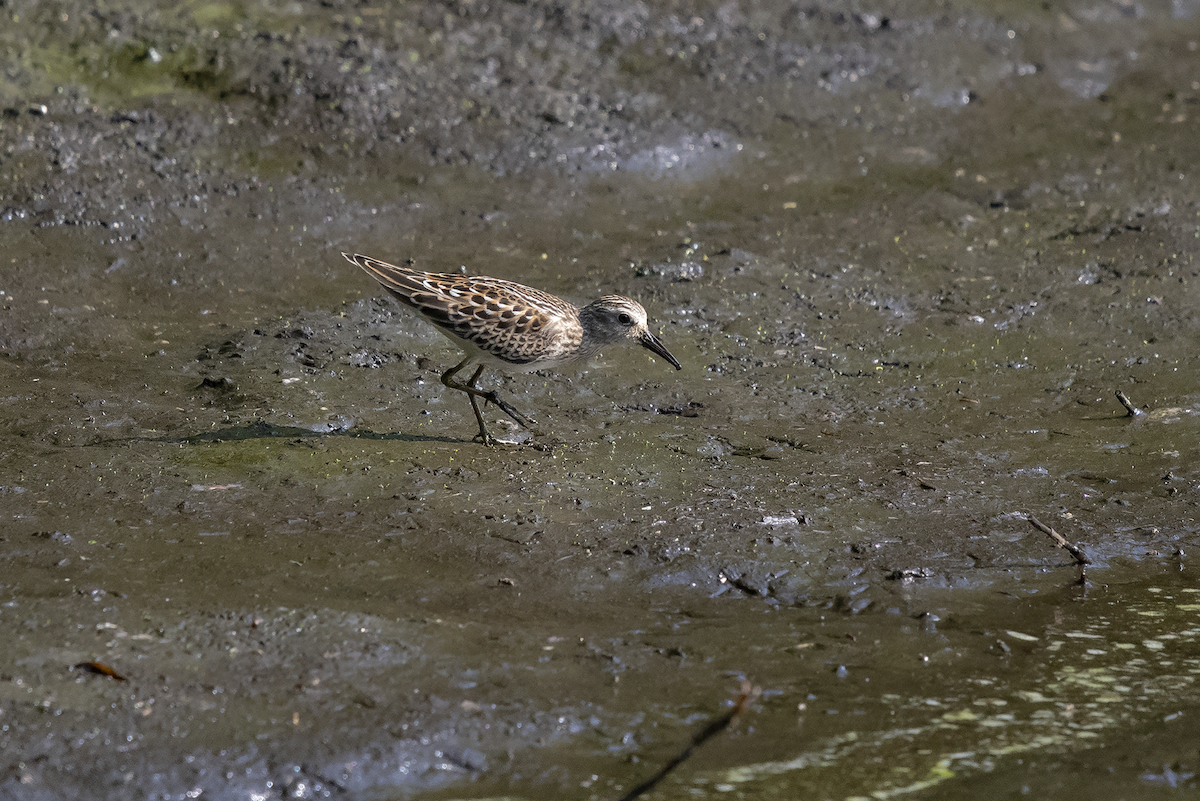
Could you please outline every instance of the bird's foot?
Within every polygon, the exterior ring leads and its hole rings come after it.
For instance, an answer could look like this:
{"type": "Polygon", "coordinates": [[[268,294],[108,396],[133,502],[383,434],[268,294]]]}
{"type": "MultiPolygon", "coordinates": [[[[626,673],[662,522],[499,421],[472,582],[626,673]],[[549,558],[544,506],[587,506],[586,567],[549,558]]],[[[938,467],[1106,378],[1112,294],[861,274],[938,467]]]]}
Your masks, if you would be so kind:
{"type": "Polygon", "coordinates": [[[516,446],[526,444],[532,440],[532,435],[526,431],[519,431],[513,434],[508,435],[503,438],[496,438],[486,431],[482,431],[473,436],[473,441],[479,442],[488,447],[499,446],[516,446]]]}

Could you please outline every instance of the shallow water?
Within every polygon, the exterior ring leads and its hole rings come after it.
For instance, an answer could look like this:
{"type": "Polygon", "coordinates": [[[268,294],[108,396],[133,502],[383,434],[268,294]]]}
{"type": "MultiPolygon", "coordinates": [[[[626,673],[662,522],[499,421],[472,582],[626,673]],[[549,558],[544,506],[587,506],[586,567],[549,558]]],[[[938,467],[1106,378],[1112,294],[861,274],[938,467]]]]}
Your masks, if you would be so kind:
{"type": "Polygon", "coordinates": [[[9,7],[7,84],[0,88],[0,242],[0,553],[0,746],[8,760],[1,793],[16,798],[107,797],[617,797],[673,753],[749,679],[765,692],[739,729],[703,749],[652,797],[959,797],[966,793],[1153,797],[1195,785],[1195,605],[1190,576],[1200,497],[1197,337],[1198,8],[1077,4],[1050,11],[982,4],[898,6],[851,14],[836,6],[641,7],[244,5],[159,6],[131,3],[96,12],[69,2],[9,7]],[[518,444],[482,448],[468,403],[437,380],[458,354],[339,256],[341,250],[518,280],[581,302],[612,291],[639,298],[683,372],[632,348],[549,372],[484,378],[538,425],[523,433],[489,409],[489,424],[518,444]],[[1029,512],[1079,544],[1092,561],[1085,576],[1025,519],[1029,512]],[[113,667],[127,682],[76,667],[92,660],[113,667]],[[1116,390],[1148,413],[1128,417],[1116,390]]]}

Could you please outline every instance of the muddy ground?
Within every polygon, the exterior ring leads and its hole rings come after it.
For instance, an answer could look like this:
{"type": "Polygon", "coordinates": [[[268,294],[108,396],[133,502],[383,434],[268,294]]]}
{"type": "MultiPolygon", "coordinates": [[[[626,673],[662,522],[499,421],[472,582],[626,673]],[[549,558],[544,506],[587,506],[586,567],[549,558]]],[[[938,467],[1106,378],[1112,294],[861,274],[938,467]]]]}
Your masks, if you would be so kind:
{"type": "Polygon", "coordinates": [[[764,690],[752,714],[653,792],[654,798],[1167,797],[1196,784],[1200,727],[1200,590],[1191,574],[1200,498],[1200,194],[1200,3],[1167,3],[648,3],[106,3],[3,1],[0,109],[0,796],[7,798],[619,798],[731,702],[743,678],[764,690]],[[458,352],[339,256],[341,250],[522,281],[579,302],[614,291],[641,299],[682,372],[631,348],[548,372],[484,378],[538,424],[527,433],[489,408],[489,423],[513,444],[480,446],[468,402],[437,380],[458,352]],[[1026,519],[1029,513],[1083,547],[1087,573],[1026,519]]]}

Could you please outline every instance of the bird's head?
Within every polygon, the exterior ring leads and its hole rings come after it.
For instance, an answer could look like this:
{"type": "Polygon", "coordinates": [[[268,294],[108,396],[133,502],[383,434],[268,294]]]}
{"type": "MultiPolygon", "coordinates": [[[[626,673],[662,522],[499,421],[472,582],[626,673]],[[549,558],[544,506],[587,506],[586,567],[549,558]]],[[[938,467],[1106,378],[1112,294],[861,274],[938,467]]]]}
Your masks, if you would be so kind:
{"type": "Polygon", "coordinates": [[[604,344],[631,339],[666,361],[678,370],[682,366],[665,346],[648,328],[646,311],[639,303],[623,296],[609,295],[600,298],[581,310],[581,317],[589,318],[593,335],[604,344]]]}

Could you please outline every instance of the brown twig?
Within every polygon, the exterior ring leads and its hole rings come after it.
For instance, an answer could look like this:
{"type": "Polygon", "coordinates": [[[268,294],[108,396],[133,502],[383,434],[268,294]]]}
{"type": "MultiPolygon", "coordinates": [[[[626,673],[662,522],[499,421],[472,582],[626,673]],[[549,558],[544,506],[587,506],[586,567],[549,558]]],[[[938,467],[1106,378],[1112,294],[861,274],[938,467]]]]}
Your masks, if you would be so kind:
{"type": "Polygon", "coordinates": [[[93,674],[106,676],[120,682],[126,682],[128,679],[109,666],[97,661],[80,662],[74,665],[73,669],[85,670],[93,674]]]}
{"type": "Polygon", "coordinates": [[[1128,416],[1135,417],[1141,416],[1147,414],[1144,410],[1135,406],[1125,393],[1118,389],[1115,394],[1119,402],[1124,406],[1128,413],[1128,416]]]}
{"type": "Polygon", "coordinates": [[[1061,535],[1053,529],[1045,525],[1030,513],[1027,513],[1027,518],[1031,525],[1049,536],[1054,540],[1058,547],[1065,549],[1073,556],[1077,564],[1084,565],[1091,564],[1091,562],[1079,547],[1069,542],[1061,535]]]}
{"type": "Polygon", "coordinates": [[[687,747],[670,761],[652,777],[643,782],[621,797],[620,801],[631,801],[650,791],[672,771],[689,758],[695,749],[724,730],[736,724],[737,719],[744,713],[761,693],[761,689],[745,681],[742,685],[740,693],[730,711],[711,722],[702,730],[693,736],[687,747]]]}

